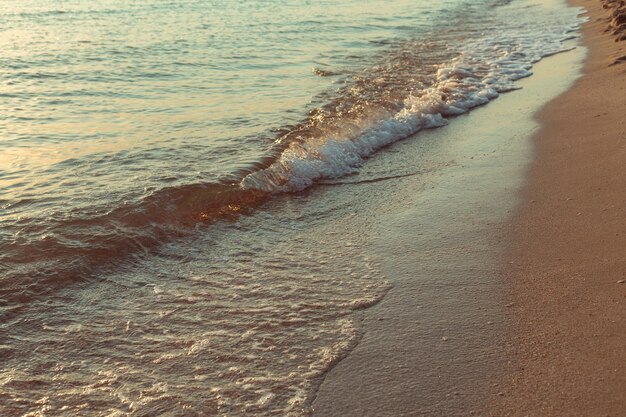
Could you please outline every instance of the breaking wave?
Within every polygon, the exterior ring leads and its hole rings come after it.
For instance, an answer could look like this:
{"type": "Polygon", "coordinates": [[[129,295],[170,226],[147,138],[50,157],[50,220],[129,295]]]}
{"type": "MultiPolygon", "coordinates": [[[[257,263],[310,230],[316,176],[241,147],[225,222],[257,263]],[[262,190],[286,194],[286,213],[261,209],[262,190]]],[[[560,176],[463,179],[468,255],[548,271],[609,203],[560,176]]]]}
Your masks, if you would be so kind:
{"type": "MultiPolygon", "coordinates": [[[[354,97],[354,87],[331,105],[311,112],[308,121],[277,140],[284,149],[280,155],[269,167],[251,173],[241,180],[242,189],[257,189],[272,193],[300,191],[312,185],[319,179],[337,178],[355,172],[362,163],[379,149],[410,136],[424,129],[439,127],[447,124],[450,117],[465,113],[498,97],[500,93],[517,89],[515,81],[531,75],[532,65],[544,57],[567,50],[563,42],[569,38],[568,32],[577,26],[571,26],[563,30],[538,37],[526,29],[508,36],[492,40],[482,40],[466,45],[466,49],[447,62],[433,67],[433,74],[417,79],[401,79],[399,87],[395,65],[357,80],[362,86],[355,91],[365,97],[354,97]],[[369,99],[368,92],[382,90],[386,93],[373,100],[369,99]],[[332,128],[319,128],[322,123],[332,128]]],[[[414,62],[409,58],[403,64],[415,68],[414,62]]]]}

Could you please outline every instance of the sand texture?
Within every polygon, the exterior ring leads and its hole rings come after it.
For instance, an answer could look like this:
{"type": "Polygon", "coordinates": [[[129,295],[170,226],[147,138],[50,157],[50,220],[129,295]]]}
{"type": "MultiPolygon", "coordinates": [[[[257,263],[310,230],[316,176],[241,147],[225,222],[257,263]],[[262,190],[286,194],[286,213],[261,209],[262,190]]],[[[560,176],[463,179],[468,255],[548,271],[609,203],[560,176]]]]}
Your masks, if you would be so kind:
{"type": "Polygon", "coordinates": [[[507,272],[511,285],[513,335],[508,342],[510,358],[504,384],[497,389],[493,416],[626,416],[626,64],[609,65],[624,57],[624,43],[614,41],[615,10],[624,10],[622,2],[603,2],[621,4],[620,8],[603,8],[598,0],[575,0],[574,4],[585,7],[589,12],[589,22],[583,27],[584,43],[590,48],[583,75],[572,89],[549,104],[538,116],[543,127],[535,137],[536,156],[529,173],[529,182],[523,193],[524,203],[514,219],[509,232],[510,249],[507,272]]]}

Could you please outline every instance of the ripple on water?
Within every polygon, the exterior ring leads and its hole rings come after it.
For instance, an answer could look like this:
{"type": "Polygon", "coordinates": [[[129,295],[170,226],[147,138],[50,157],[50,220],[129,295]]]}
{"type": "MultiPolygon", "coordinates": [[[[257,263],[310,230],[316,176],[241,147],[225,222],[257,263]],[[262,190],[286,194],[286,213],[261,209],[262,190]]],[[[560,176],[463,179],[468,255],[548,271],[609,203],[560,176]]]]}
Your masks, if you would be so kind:
{"type": "MultiPolygon", "coordinates": [[[[11,398],[16,411],[37,410],[59,415],[100,415],[103,411],[123,414],[155,415],[166,411],[175,415],[299,415],[307,413],[312,392],[321,376],[347,352],[359,337],[351,312],[376,302],[388,288],[374,260],[365,255],[364,246],[368,236],[357,217],[349,217],[342,227],[326,218],[325,209],[303,219],[293,206],[279,209],[281,214],[262,212],[233,224],[217,223],[210,233],[191,242],[171,244],[161,257],[153,257],[123,272],[106,275],[104,281],[90,284],[81,291],[67,292],[68,299],[37,314],[33,305],[29,316],[40,317],[30,325],[32,336],[16,341],[22,356],[11,360],[0,379],[14,381],[3,386],[2,392],[11,398]],[[185,262],[172,264],[168,251],[186,255],[185,262]],[[344,238],[326,242],[326,236],[342,232],[344,238]],[[41,375],[36,383],[31,379],[34,374],[41,375]],[[55,395],[43,400],[52,391],[55,395]]],[[[335,207],[338,212],[349,208],[335,207]]]]}

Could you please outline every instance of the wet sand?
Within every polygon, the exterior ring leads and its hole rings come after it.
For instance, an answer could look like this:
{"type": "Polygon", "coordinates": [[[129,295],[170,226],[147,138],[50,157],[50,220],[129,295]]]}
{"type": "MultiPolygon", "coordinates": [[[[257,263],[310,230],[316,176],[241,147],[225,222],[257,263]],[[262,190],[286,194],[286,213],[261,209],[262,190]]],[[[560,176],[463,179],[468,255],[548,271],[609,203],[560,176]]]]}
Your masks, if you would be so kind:
{"type": "Polygon", "coordinates": [[[626,416],[626,63],[618,61],[626,55],[626,41],[615,42],[615,27],[607,33],[609,12],[602,9],[600,0],[572,0],[573,4],[585,7],[589,12],[590,22],[583,27],[584,43],[590,48],[583,76],[572,89],[548,105],[538,116],[542,128],[535,138],[536,154],[523,195],[523,204],[513,220],[508,237],[511,247],[507,258],[510,263],[507,272],[511,286],[510,299],[513,304],[512,335],[508,342],[507,354],[510,359],[503,385],[495,395],[494,416],[626,416]]]}
{"type": "Polygon", "coordinates": [[[523,89],[502,96],[494,103],[457,118],[448,127],[422,132],[414,138],[399,143],[368,162],[369,169],[413,163],[417,168],[433,167],[422,174],[386,182],[371,198],[380,201],[379,215],[372,227],[372,234],[378,237],[371,249],[373,256],[383,259],[381,268],[393,286],[381,303],[360,313],[362,338],[354,350],[325,376],[313,404],[314,416],[447,416],[490,415],[488,399],[496,392],[507,362],[506,347],[512,311],[509,299],[510,282],[506,274],[505,252],[508,224],[521,202],[520,190],[533,155],[532,137],[539,127],[533,116],[544,104],[566,91],[580,73],[584,49],[579,49],[547,59],[535,67],[536,75],[521,82],[523,89]]]}

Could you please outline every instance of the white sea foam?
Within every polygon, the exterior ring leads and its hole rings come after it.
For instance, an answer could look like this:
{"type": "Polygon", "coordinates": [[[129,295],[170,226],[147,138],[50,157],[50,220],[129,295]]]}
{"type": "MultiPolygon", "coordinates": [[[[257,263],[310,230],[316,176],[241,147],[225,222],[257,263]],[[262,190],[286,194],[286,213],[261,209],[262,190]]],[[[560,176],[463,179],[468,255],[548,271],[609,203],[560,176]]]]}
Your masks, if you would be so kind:
{"type": "MultiPolygon", "coordinates": [[[[292,143],[270,167],[251,173],[242,180],[241,186],[246,189],[258,189],[269,192],[290,192],[303,190],[319,179],[340,177],[355,172],[365,159],[383,147],[412,135],[424,129],[447,125],[449,117],[465,113],[494,99],[501,93],[517,89],[516,80],[532,75],[532,65],[544,57],[566,50],[564,41],[571,38],[571,31],[579,26],[578,9],[569,9],[561,19],[539,33],[530,13],[527,21],[505,34],[492,32],[488,35],[465,44],[457,57],[438,66],[432,78],[432,84],[417,94],[413,93],[405,99],[400,111],[379,120],[353,137],[332,136],[311,138],[302,142],[292,143]]],[[[406,88],[409,92],[413,86],[407,84],[406,88]]]]}

